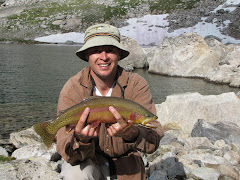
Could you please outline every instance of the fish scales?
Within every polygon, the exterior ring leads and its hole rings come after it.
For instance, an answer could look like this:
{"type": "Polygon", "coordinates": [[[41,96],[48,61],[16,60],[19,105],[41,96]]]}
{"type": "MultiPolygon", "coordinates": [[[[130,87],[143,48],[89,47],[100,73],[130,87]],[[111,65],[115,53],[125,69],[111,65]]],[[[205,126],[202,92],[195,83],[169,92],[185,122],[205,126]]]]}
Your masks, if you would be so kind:
{"type": "Polygon", "coordinates": [[[156,118],[158,117],[139,104],[135,102],[121,98],[113,97],[91,97],[86,99],[81,102],[64,111],[51,123],[39,123],[33,126],[36,133],[40,135],[42,139],[44,144],[48,147],[50,147],[55,138],[57,131],[62,127],[68,125],[75,125],[78,121],[86,107],[90,107],[90,112],[87,121],[88,124],[93,124],[97,122],[102,123],[115,123],[116,121],[113,115],[109,110],[109,106],[113,106],[125,120],[131,120],[135,123],[147,127],[156,128],[147,122],[158,119],[156,118]]]}

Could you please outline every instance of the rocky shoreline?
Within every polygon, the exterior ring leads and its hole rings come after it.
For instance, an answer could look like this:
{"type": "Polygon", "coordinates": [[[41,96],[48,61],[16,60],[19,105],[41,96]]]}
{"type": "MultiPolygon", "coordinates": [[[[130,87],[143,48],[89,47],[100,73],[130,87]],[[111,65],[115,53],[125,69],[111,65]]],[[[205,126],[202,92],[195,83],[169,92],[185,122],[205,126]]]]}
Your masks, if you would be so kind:
{"type": "MultiPolygon", "coordinates": [[[[240,106],[240,97],[233,93],[226,93],[214,96],[203,96],[197,93],[189,93],[185,94],[168,96],[165,102],[156,105],[158,117],[165,130],[165,134],[157,151],[152,154],[142,154],[143,160],[146,166],[146,171],[148,180],[154,180],[159,179],[163,180],[172,179],[207,179],[211,180],[228,179],[239,180],[240,174],[240,113],[238,110],[240,106]]],[[[60,179],[59,174],[63,161],[57,152],[55,143],[49,150],[44,146],[39,136],[30,128],[23,131],[12,133],[9,140],[0,140],[0,155],[1,159],[0,168],[0,179],[5,180],[28,179],[38,180],[43,179],[56,180],[60,179]],[[16,159],[3,161],[3,156],[9,156],[16,159]]]]}

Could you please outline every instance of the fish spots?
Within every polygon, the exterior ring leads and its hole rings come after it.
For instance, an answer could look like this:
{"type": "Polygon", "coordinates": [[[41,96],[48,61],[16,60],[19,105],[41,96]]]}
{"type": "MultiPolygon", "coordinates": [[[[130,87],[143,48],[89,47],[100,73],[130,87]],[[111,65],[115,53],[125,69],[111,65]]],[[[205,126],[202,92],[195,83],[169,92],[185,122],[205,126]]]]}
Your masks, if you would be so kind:
{"type": "Polygon", "coordinates": [[[132,112],[130,115],[130,120],[134,120],[133,121],[137,119],[137,113],[136,112],[132,112]]]}

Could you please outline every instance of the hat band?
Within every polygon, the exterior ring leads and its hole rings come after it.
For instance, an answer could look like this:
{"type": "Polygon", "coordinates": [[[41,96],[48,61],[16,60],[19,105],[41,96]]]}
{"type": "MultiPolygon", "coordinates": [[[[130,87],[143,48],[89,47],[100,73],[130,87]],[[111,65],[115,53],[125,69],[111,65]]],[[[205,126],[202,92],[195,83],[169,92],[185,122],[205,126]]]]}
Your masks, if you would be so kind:
{"type": "Polygon", "coordinates": [[[117,36],[112,34],[106,33],[98,33],[91,35],[85,38],[84,43],[88,42],[86,41],[93,37],[98,36],[107,36],[115,38],[118,42],[120,42],[120,38],[117,36]]]}

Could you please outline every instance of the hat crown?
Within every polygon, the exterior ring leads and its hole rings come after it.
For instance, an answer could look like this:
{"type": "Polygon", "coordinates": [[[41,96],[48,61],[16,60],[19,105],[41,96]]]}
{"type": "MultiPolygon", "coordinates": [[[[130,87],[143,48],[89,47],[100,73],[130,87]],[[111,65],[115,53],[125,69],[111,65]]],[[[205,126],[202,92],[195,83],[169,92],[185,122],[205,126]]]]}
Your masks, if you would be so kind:
{"type": "Polygon", "coordinates": [[[86,43],[87,40],[93,37],[98,36],[110,36],[116,39],[120,42],[120,34],[119,30],[115,27],[111,25],[107,24],[96,24],[98,25],[94,25],[90,27],[86,30],[84,39],[84,43],[86,43]]]}

